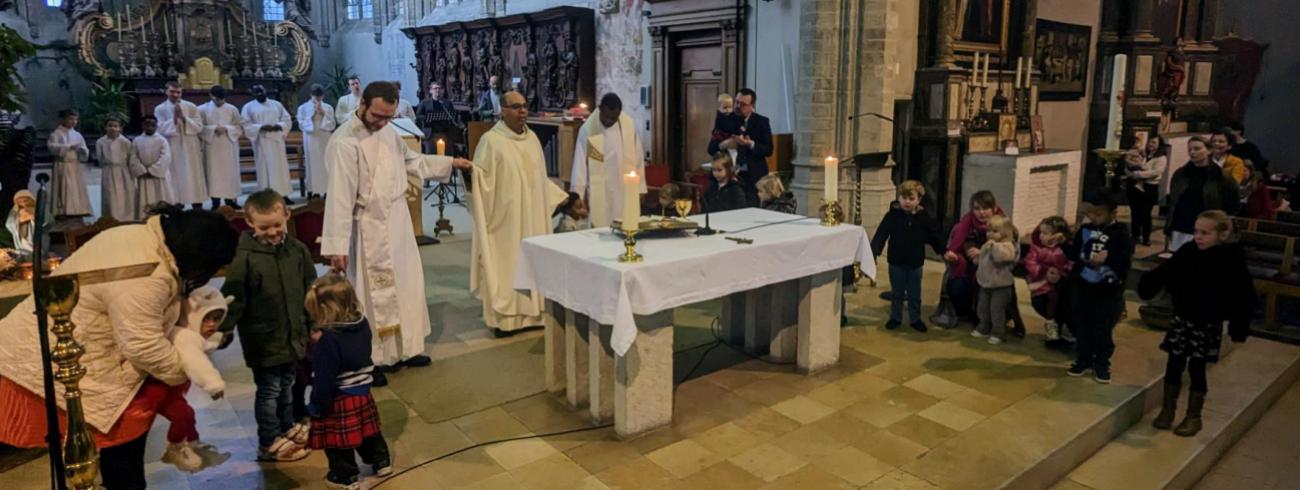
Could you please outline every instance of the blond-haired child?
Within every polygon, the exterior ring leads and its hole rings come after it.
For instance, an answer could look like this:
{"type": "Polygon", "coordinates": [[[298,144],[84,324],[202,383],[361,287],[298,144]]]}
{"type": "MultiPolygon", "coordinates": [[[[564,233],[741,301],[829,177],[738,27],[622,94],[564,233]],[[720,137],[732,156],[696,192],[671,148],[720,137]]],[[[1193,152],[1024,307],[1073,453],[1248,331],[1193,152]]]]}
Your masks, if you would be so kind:
{"type": "Polygon", "coordinates": [[[986,243],[981,247],[976,275],[976,279],[980,287],[977,304],[977,312],[980,322],[978,326],[971,334],[975,337],[988,337],[988,343],[996,345],[1002,343],[1005,333],[1010,302],[1015,301],[1014,280],[1012,270],[1019,258],[1019,247],[1017,243],[1017,232],[1010,219],[1000,215],[995,215],[989,218],[986,243]]]}
{"type": "Polygon", "coordinates": [[[797,214],[797,201],[793,194],[787,191],[779,176],[775,174],[768,174],[756,181],[756,192],[760,207],[764,209],[789,214],[797,214]]]}
{"type": "Polygon", "coordinates": [[[899,185],[896,199],[878,226],[872,241],[873,252],[878,258],[888,242],[889,250],[888,258],[890,282],[892,291],[890,317],[885,328],[892,330],[901,325],[903,303],[907,301],[910,324],[915,331],[924,332],[928,330],[920,315],[922,271],[925,259],[925,248],[928,244],[937,254],[942,254],[944,245],[937,226],[920,205],[926,189],[919,181],[907,180],[899,185]]]}

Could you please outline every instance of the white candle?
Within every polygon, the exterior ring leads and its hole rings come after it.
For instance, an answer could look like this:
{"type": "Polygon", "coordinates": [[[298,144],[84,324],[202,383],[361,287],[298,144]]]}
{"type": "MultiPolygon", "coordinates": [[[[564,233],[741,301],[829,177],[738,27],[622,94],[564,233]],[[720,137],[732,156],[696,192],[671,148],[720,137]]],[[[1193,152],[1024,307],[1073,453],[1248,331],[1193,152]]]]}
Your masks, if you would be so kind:
{"type": "Polygon", "coordinates": [[[438,155],[445,155],[445,141],[442,139],[438,139],[436,143],[436,149],[438,155]]]}
{"type": "Polygon", "coordinates": [[[1017,89],[1021,88],[1021,81],[1023,66],[1023,58],[1017,58],[1017,66],[1014,80],[1014,84],[1013,88],[1017,89]]]}
{"type": "Polygon", "coordinates": [[[980,53],[976,52],[974,55],[974,60],[972,70],[972,76],[973,84],[977,84],[979,79],[980,71],[980,53]]]}
{"type": "Polygon", "coordinates": [[[824,161],[825,167],[825,177],[824,200],[827,204],[838,200],[838,179],[839,175],[838,170],[838,159],[832,156],[827,156],[824,161]]]}
{"type": "Polygon", "coordinates": [[[118,42],[122,41],[124,25],[124,19],[122,15],[118,13],[117,18],[119,26],[116,28],[117,34],[118,42]]]}
{"type": "Polygon", "coordinates": [[[1039,89],[1038,85],[1032,85],[1030,89],[1030,106],[1029,108],[1031,115],[1037,115],[1038,113],[1039,89]]]}
{"type": "Polygon", "coordinates": [[[164,33],[166,42],[171,43],[170,30],[168,26],[168,19],[165,15],[163,18],[164,28],[164,33]]]}
{"type": "Polygon", "coordinates": [[[1032,85],[1033,65],[1034,61],[1032,57],[1028,57],[1026,73],[1024,83],[1024,87],[1027,88],[1032,85]]]}
{"type": "Polygon", "coordinates": [[[1119,54],[1114,57],[1109,110],[1106,138],[1106,149],[1119,150],[1119,138],[1116,132],[1122,123],[1123,103],[1126,81],[1127,54],[1119,54]]]}
{"type": "Polygon", "coordinates": [[[986,54],[984,58],[984,66],[982,82],[981,86],[987,88],[988,86],[988,79],[990,68],[990,64],[991,54],[986,54]]]}
{"type": "Polygon", "coordinates": [[[634,170],[623,175],[623,209],[621,222],[622,228],[626,231],[635,231],[639,230],[640,207],[640,186],[641,178],[634,170]]]}
{"type": "Polygon", "coordinates": [[[248,33],[248,21],[246,12],[242,12],[242,23],[241,23],[243,30],[243,37],[247,39],[248,33]]]}

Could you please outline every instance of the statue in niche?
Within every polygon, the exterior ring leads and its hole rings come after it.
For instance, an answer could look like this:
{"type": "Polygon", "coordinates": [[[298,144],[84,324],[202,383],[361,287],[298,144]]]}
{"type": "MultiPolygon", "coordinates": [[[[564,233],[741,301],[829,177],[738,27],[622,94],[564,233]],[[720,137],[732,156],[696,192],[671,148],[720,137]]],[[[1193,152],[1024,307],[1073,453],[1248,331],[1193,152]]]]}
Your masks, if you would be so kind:
{"type": "Polygon", "coordinates": [[[1158,77],[1159,97],[1161,101],[1162,111],[1175,114],[1179,95],[1186,78],[1186,62],[1181,40],[1177,45],[1169,50],[1162,64],[1162,68],[1158,77]]]}
{"type": "Polygon", "coordinates": [[[310,16],[311,7],[310,0],[276,0],[278,3],[284,3],[284,20],[294,23],[302,29],[310,39],[317,40],[313,23],[310,16]]]}
{"type": "Polygon", "coordinates": [[[446,63],[448,91],[451,99],[455,101],[465,102],[460,79],[460,52],[458,43],[450,46],[447,51],[446,63]]]}
{"type": "Polygon", "coordinates": [[[539,61],[539,83],[538,88],[540,97],[543,101],[543,107],[554,107],[559,105],[555,103],[558,86],[558,67],[557,50],[552,37],[548,36],[542,48],[539,61]]]}
{"type": "Polygon", "coordinates": [[[539,104],[538,94],[536,88],[538,81],[539,68],[536,54],[529,50],[527,57],[527,62],[523,67],[523,86],[520,90],[530,102],[532,109],[536,109],[539,104]]]}
{"type": "Polygon", "coordinates": [[[65,14],[67,18],[69,27],[71,27],[76,21],[85,16],[91,14],[96,14],[101,12],[100,0],[65,0],[62,4],[60,8],[65,14]]]}
{"type": "Polygon", "coordinates": [[[560,58],[560,89],[557,95],[562,99],[559,107],[566,107],[577,98],[576,92],[578,76],[578,66],[579,62],[577,53],[570,38],[566,45],[566,49],[560,58]]]}
{"type": "Polygon", "coordinates": [[[486,61],[488,57],[488,31],[484,30],[474,34],[474,53],[473,60],[475,65],[477,65],[477,69],[473,71],[473,85],[474,90],[479,92],[487,90],[487,83],[490,73],[486,61]]]}
{"type": "Polygon", "coordinates": [[[602,14],[613,14],[618,13],[619,9],[619,0],[600,0],[598,7],[598,12],[602,14]]]}
{"type": "Polygon", "coordinates": [[[204,12],[200,10],[193,16],[188,18],[193,24],[189,32],[188,40],[192,42],[191,49],[211,49],[215,46],[214,41],[214,33],[210,18],[203,16],[204,12]]]}

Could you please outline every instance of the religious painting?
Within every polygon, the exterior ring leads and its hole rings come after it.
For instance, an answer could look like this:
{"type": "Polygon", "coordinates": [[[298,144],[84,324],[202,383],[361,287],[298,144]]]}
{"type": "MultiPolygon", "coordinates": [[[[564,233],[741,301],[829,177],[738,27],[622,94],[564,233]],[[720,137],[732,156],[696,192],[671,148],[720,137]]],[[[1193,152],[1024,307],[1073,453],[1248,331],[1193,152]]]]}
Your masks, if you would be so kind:
{"type": "Polygon", "coordinates": [[[1000,114],[998,121],[998,148],[1006,149],[1006,145],[1015,145],[1017,137],[1017,116],[1014,114],[1000,114]]]}
{"type": "Polygon", "coordinates": [[[1039,18],[1037,22],[1037,39],[1035,43],[1034,65],[1041,69],[1040,100],[1078,100],[1084,97],[1087,83],[1092,30],[1091,26],[1063,23],[1039,18]]]}
{"type": "Polygon", "coordinates": [[[1010,0],[957,0],[957,6],[955,30],[953,34],[955,48],[962,51],[979,51],[995,53],[1006,52],[1008,35],[1010,28],[1010,0]]]}

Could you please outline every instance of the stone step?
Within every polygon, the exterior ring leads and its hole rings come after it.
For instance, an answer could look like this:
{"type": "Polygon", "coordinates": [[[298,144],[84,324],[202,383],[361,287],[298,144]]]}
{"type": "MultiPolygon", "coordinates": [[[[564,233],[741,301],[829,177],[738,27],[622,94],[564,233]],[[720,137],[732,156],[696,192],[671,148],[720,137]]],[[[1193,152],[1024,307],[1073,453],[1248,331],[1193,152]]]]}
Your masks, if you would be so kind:
{"type": "MultiPolygon", "coordinates": [[[[1074,489],[1110,490],[1115,489],[1184,489],[1193,487],[1221,456],[1251,427],[1300,375],[1300,347],[1254,338],[1237,347],[1219,363],[1211,366],[1208,375],[1209,392],[1203,412],[1204,430],[1192,438],[1178,437],[1170,431],[1158,431],[1149,425],[1157,413],[1163,380],[1156,380],[1146,396],[1150,408],[1142,419],[1107,444],[1062,479],[1052,488],[1061,490],[1074,489]]],[[[1187,394],[1184,388],[1177,421],[1181,419],[1185,410],[1187,394]]]]}

